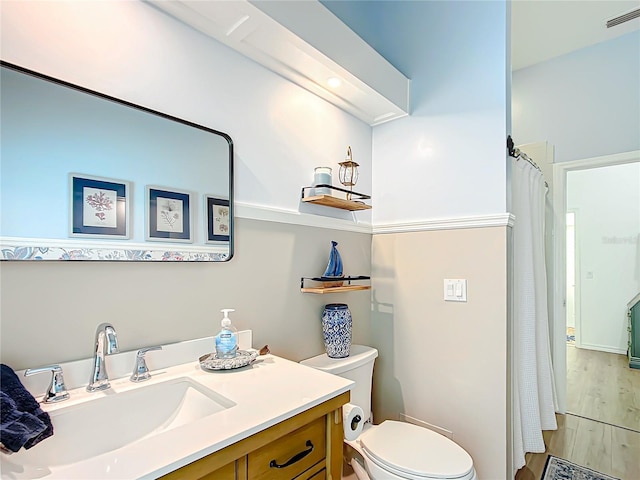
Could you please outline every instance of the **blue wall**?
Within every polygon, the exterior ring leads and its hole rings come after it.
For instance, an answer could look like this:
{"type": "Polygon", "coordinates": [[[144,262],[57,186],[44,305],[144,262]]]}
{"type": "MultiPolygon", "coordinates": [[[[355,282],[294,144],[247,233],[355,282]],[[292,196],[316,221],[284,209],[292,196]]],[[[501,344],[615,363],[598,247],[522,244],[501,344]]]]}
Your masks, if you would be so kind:
{"type": "Polygon", "coordinates": [[[504,102],[504,84],[495,81],[492,68],[494,61],[505,62],[504,51],[495,48],[505,43],[505,28],[488,28],[504,16],[505,2],[454,1],[364,1],[350,2],[329,0],[321,2],[407,77],[411,79],[411,115],[419,115],[425,113],[448,113],[486,108],[493,105],[493,101],[504,102]]]}

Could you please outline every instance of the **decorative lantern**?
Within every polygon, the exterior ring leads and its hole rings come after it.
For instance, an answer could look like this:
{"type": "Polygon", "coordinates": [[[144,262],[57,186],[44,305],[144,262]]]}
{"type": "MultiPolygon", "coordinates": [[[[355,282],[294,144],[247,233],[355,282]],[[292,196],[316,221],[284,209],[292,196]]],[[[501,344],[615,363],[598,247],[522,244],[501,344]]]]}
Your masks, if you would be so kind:
{"type": "MultiPolygon", "coordinates": [[[[348,186],[350,191],[352,191],[352,187],[357,183],[358,177],[358,168],[359,164],[353,161],[351,147],[348,145],[347,154],[345,161],[339,163],[340,167],[339,172],[339,180],[344,186],[348,186]]],[[[347,200],[351,199],[352,194],[348,192],[347,196],[347,200]]]]}

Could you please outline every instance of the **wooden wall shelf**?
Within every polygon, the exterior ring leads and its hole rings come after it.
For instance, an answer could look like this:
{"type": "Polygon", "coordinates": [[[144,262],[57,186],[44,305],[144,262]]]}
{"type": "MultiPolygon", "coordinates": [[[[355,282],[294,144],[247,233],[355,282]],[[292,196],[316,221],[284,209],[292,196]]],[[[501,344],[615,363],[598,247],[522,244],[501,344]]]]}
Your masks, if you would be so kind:
{"type": "Polygon", "coordinates": [[[370,280],[370,276],[356,276],[352,277],[344,277],[340,280],[344,283],[340,286],[326,286],[324,285],[336,281],[332,278],[322,277],[301,277],[301,283],[300,285],[302,293],[311,293],[318,294],[335,293],[371,289],[370,285],[353,284],[350,282],[355,281],[370,280]],[[312,286],[305,286],[305,280],[320,283],[312,286]]]}
{"type": "Polygon", "coordinates": [[[322,294],[343,292],[359,290],[367,290],[371,289],[371,286],[355,285],[347,285],[349,286],[335,287],[312,287],[302,288],[301,291],[303,293],[307,293],[322,294]]]}
{"type": "Polygon", "coordinates": [[[320,195],[304,198],[301,201],[321,205],[353,211],[371,209],[372,207],[361,202],[337,198],[329,195],[320,195]]]}
{"type": "Polygon", "coordinates": [[[323,184],[315,187],[302,187],[301,199],[303,202],[316,204],[336,208],[352,211],[366,210],[372,208],[371,205],[367,205],[363,201],[371,198],[370,196],[327,184],[323,184]],[[306,196],[315,188],[327,188],[341,192],[351,195],[351,199],[341,198],[331,195],[326,194],[306,196]]]}

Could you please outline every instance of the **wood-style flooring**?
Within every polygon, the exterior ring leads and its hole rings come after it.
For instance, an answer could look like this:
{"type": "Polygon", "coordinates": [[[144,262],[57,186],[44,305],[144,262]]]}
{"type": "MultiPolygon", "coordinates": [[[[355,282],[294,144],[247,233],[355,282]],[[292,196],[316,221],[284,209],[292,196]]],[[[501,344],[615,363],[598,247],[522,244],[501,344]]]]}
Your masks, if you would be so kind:
{"type": "Polygon", "coordinates": [[[640,433],[609,425],[573,415],[563,415],[557,414],[558,430],[544,431],[544,442],[547,447],[546,453],[527,453],[526,458],[527,464],[519,470],[516,476],[516,480],[540,480],[548,454],[563,458],[569,461],[624,480],[640,480],[640,433]]]}
{"type": "Polygon", "coordinates": [[[640,433],[635,432],[622,428],[568,414],[564,415],[557,414],[558,430],[554,431],[545,431],[543,434],[547,451],[541,454],[527,453],[526,458],[526,466],[519,470],[516,476],[516,480],[540,480],[548,454],[563,458],[575,463],[624,480],[640,480],[640,433]]]}
{"type": "Polygon", "coordinates": [[[640,370],[628,368],[628,356],[578,348],[568,345],[567,350],[567,412],[583,417],[622,427],[640,432],[640,370]]]}
{"type": "Polygon", "coordinates": [[[621,355],[577,348],[569,343],[567,349],[567,415],[556,415],[559,430],[543,432],[547,452],[540,454],[526,454],[526,465],[516,474],[516,480],[540,480],[548,454],[554,455],[595,470],[625,480],[640,480],[640,370],[628,368],[628,357],[621,355]]]}

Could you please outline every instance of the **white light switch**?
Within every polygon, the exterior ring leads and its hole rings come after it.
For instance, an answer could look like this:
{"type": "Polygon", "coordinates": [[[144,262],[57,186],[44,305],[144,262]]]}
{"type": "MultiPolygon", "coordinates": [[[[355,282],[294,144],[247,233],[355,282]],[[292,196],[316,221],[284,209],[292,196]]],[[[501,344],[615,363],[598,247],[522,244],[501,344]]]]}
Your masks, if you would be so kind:
{"type": "Polygon", "coordinates": [[[450,298],[454,297],[454,287],[453,283],[450,282],[445,284],[446,288],[445,298],[450,298]]]}
{"type": "Polygon", "coordinates": [[[467,302],[467,288],[466,279],[444,279],[444,301],[467,302]]]}

